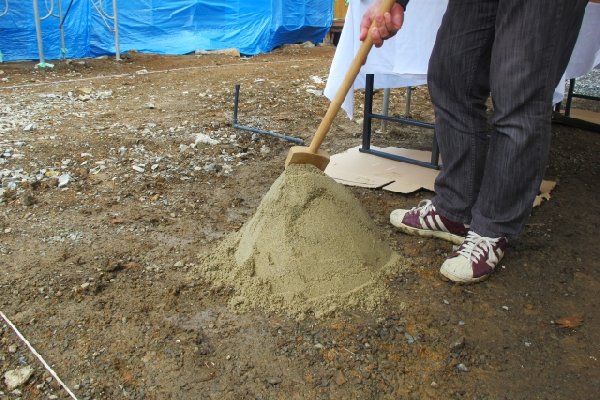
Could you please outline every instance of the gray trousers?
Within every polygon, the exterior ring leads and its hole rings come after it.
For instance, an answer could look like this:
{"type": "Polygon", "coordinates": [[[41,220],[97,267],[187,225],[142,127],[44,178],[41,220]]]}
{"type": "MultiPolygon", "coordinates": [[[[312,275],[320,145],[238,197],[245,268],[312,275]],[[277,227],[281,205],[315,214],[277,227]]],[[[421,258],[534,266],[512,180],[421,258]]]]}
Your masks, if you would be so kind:
{"type": "Polygon", "coordinates": [[[543,176],[549,152],[551,131],[552,94],[566,67],[579,32],[587,0],[449,0],[429,63],[428,85],[435,112],[435,128],[443,165],[435,184],[433,203],[442,215],[457,222],[470,223],[471,229],[482,236],[515,238],[521,233],[529,216],[543,176]],[[490,129],[486,111],[486,102],[491,93],[493,108],[490,129]]]}

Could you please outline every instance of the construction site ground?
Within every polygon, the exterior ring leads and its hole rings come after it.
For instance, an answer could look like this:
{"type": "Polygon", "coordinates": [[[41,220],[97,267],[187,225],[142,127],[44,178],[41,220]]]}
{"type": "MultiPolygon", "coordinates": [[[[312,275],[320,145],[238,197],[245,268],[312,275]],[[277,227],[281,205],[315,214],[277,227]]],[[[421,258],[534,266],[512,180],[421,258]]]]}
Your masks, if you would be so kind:
{"type": "MultiPolygon", "coordinates": [[[[440,280],[437,269],[452,250],[452,245],[441,240],[407,236],[396,231],[388,222],[390,210],[414,206],[433,195],[427,190],[404,195],[373,189],[351,188],[394,250],[409,261],[411,268],[388,281],[389,299],[376,312],[344,311],[318,318],[310,315],[301,320],[259,309],[239,315],[226,306],[234,294],[230,287],[214,287],[194,274],[200,258],[252,217],[260,201],[283,170],[290,142],[234,129],[232,119],[234,84],[241,84],[239,124],[288,134],[310,141],[329,103],[322,93],[335,47],[294,45],[252,58],[218,55],[157,56],[131,52],[120,63],[110,59],[56,61],[54,69],[36,70],[33,62],[0,64],[0,310],[9,318],[79,399],[596,399],[600,397],[600,247],[597,240],[600,223],[600,135],[556,124],[552,128],[552,146],[546,177],[558,182],[551,199],[535,209],[521,238],[513,243],[495,274],[484,283],[460,287],[440,280]]],[[[0,399],[65,399],[69,397],[4,320],[0,320],[0,399]],[[5,373],[31,366],[33,376],[15,388],[6,388],[5,373]]],[[[378,122],[374,128],[373,145],[430,149],[431,131],[392,124],[383,132],[378,122]]],[[[358,121],[339,114],[322,148],[333,154],[360,144],[362,92],[356,92],[358,121]]],[[[426,87],[417,87],[413,94],[412,117],[432,122],[433,114],[426,87]]],[[[404,89],[393,89],[390,103],[393,114],[404,114],[404,89]]],[[[596,102],[579,100],[577,107],[598,111],[596,102]]],[[[382,95],[376,93],[375,108],[380,109],[382,95]]]]}

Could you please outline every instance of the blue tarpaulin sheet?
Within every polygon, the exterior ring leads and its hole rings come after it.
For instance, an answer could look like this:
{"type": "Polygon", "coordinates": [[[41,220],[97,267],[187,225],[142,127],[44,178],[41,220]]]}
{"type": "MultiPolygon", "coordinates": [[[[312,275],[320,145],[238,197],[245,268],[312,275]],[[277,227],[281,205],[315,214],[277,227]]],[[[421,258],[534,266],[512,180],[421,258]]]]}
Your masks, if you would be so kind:
{"type": "MultiPolygon", "coordinates": [[[[270,51],[280,45],[310,41],[317,43],[322,41],[332,23],[333,1],[313,0],[150,0],[117,0],[121,52],[132,50],[143,52],[166,54],[184,54],[199,50],[216,50],[228,48],[238,48],[242,54],[253,55],[270,51]]],[[[76,58],[92,57],[115,53],[114,34],[111,21],[102,17],[98,11],[99,7],[112,17],[112,0],[62,0],[61,6],[63,14],[70,7],[64,23],[65,41],[64,52],[60,42],[59,18],[51,16],[41,22],[45,59],[76,58]]],[[[39,56],[32,0],[8,0],[8,12],[0,17],[0,47],[4,60],[38,60],[39,56]]],[[[54,2],[53,14],[58,15],[58,0],[39,0],[39,11],[42,18],[48,14],[50,5],[54,2]]],[[[0,15],[5,9],[5,0],[0,0],[0,15]]]]}

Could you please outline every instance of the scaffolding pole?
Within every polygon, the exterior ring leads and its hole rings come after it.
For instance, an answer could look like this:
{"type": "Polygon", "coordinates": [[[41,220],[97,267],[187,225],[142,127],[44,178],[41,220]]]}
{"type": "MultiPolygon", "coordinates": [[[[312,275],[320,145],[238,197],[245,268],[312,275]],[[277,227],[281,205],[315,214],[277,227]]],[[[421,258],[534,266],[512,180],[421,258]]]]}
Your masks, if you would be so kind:
{"type": "MultiPolygon", "coordinates": [[[[0,17],[7,15],[9,11],[9,5],[8,0],[4,0],[3,3],[4,3],[4,7],[0,13],[0,17]]],[[[3,53],[1,49],[0,50],[0,63],[3,63],[3,53]]]]}
{"type": "MultiPolygon", "coordinates": [[[[61,48],[61,58],[65,59],[67,55],[64,27],[65,21],[73,4],[74,0],[71,0],[64,14],[63,13],[62,0],[49,0],[44,0],[46,14],[42,17],[40,14],[39,0],[32,1],[37,44],[38,46],[39,62],[35,68],[53,68],[54,65],[46,62],[45,57],[43,41],[42,21],[50,17],[57,17],[59,20],[60,42],[61,48]],[[55,1],[57,5],[58,15],[54,14],[55,1]]],[[[105,0],[90,0],[93,6],[98,12],[103,20],[108,29],[114,33],[116,61],[121,61],[120,40],[117,0],[112,0],[112,16],[106,12],[105,0]],[[107,21],[112,21],[112,27],[109,25],[107,21]]],[[[9,11],[9,0],[0,0],[0,17],[7,15],[9,11]]],[[[3,54],[0,48],[0,63],[3,62],[3,54]]]]}
{"type": "Polygon", "coordinates": [[[62,9],[61,0],[57,0],[58,2],[59,15],[54,15],[54,0],[51,0],[49,8],[47,1],[43,1],[46,7],[46,15],[40,16],[38,0],[33,0],[33,7],[36,32],[37,44],[38,44],[39,62],[36,66],[36,68],[53,68],[54,64],[46,63],[45,59],[43,43],[43,34],[41,26],[41,22],[50,17],[57,17],[61,23],[60,25],[61,45],[61,53],[65,54],[66,52],[64,41],[64,33],[62,29],[62,9]]]}
{"type": "Polygon", "coordinates": [[[61,55],[63,59],[66,58],[67,49],[66,48],[63,25],[64,21],[62,10],[62,7],[61,0],[58,0],[59,20],[60,44],[61,42],[61,55]]]}
{"type": "Polygon", "coordinates": [[[118,17],[117,2],[118,1],[114,0],[112,1],[113,5],[113,18],[114,28],[115,44],[116,60],[119,61],[121,60],[120,55],[120,43],[119,32],[118,17]]]}
{"type": "Polygon", "coordinates": [[[39,13],[38,0],[33,0],[34,21],[35,21],[36,34],[38,47],[39,63],[37,66],[43,68],[46,66],[44,52],[42,37],[41,23],[41,19],[39,13]]]}
{"type": "Polygon", "coordinates": [[[105,25],[108,29],[114,33],[115,49],[115,58],[117,61],[121,61],[120,52],[120,39],[119,34],[118,13],[117,0],[112,0],[112,6],[113,16],[107,14],[104,0],[90,0],[93,6],[97,11],[103,20],[105,25]],[[107,21],[112,21],[113,28],[111,28],[107,21]]]}

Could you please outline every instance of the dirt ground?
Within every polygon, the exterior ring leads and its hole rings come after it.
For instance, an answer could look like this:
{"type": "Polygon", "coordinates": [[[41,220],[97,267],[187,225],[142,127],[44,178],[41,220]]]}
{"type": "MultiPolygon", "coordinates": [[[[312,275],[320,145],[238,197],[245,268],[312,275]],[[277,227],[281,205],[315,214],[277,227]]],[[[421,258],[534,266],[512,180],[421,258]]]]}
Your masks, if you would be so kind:
{"type": "MultiPolygon", "coordinates": [[[[520,241],[514,242],[497,272],[490,280],[474,286],[456,286],[440,280],[437,270],[452,248],[447,242],[399,235],[387,222],[390,210],[412,206],[432,193],[394,194],[380,190],[352,189],[392,246],[413,268],[388,281],[388,302],[374,313],[347,312],[299,321],[260,310],[238,315],[226,309],[232,288],[213,288],[193,273],[201,257],[248,220],[281,171],[290,143],[231,128],[234,84],[241,84],[239,123],[310,139],[329,103],[319,93],[327,76],[335,48],[292,46],[250,59],[221,55],[165,57],[132,53],[120,64],[111,59],[58,62],[53,70],[34,70],[34,62],[0,64],[0,308],[80,399],[600,399],[600,248],[597,242],[600,223],[600,135],[555,124],[547,177],[558,182],[551,199],[535,210],[520,241]]],[[[14,390],[8,390],[0,376],[0,399],[68,399],[67,395],[5,323],[0,320],[0,374],[28,365],[35,368],[31,380],[14,390]]],[[[416,128],[395,126],[374,136],[374,144],[428,149],[432,134],[416,128]]],[[[334,154],[360,144],[361,125],[339,114],[323,148],[334,154]]],[[[417,88],[413,97],[413,117],[432,120],[426,89],[417,88]]],[[[404,112],[403,90],[393,90],[391,104],[393,113],[404,112]]],[[[598,108],[590,102],[580,102],[581,108],[598,108]]]]}

